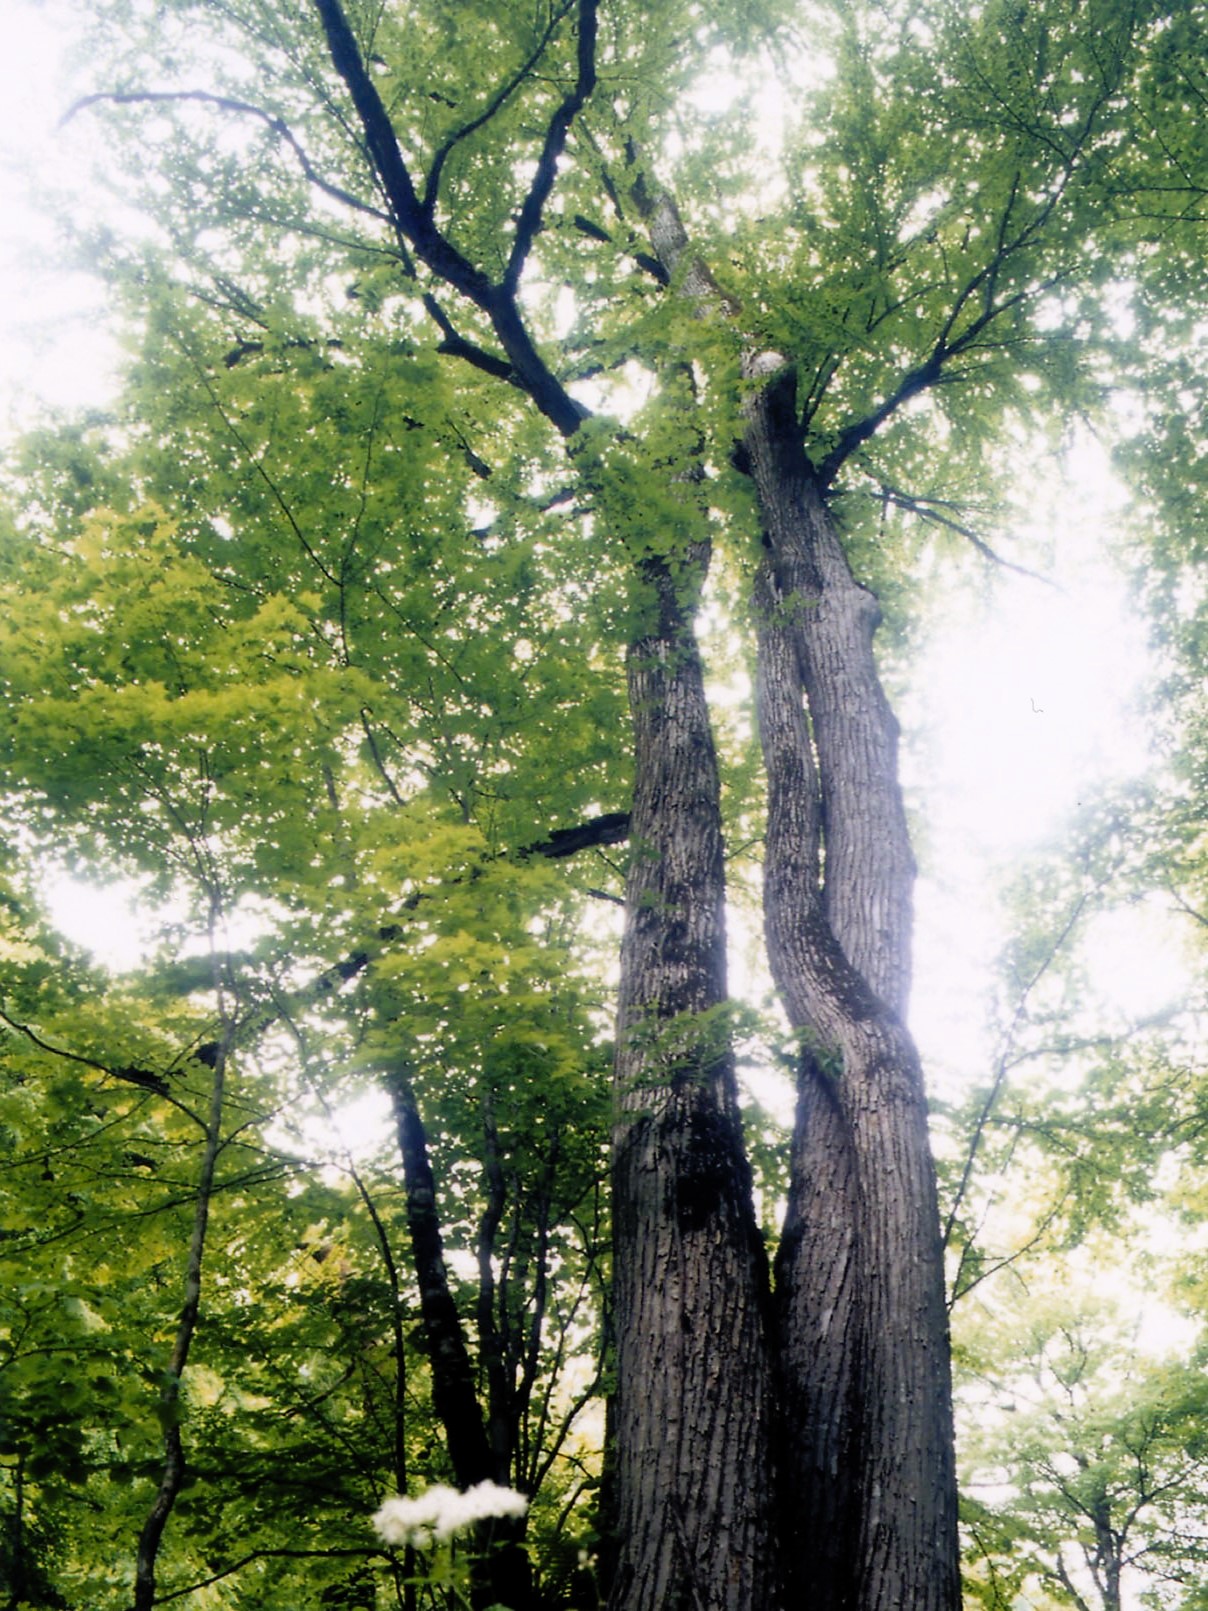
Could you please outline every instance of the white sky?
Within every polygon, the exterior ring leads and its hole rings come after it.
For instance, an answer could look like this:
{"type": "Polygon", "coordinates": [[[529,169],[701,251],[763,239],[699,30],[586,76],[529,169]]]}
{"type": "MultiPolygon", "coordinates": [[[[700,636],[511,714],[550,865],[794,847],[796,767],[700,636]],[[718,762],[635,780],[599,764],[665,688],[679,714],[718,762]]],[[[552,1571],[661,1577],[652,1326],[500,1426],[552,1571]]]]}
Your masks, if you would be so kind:
{"type": "Polygon", "coordinates": [[[79,132],[59,130],[57,124],[68,104],[61,64],[62,34],[46,9],[9,0],[4,52],[0,53],[0,240],[0,433],[29,422],[42,404],[61,408],[102,404],[111,394],[116,345],[104,327],[102,290],[90,276],[64,269],[58,229],[35,200],[40,192],[68,189],[73,148],[80,140],[79,132]]]}
{"type": "MultiPolygon", "coordinates": [[[[916,978],[911,1016],[936,1088],[943,1090],[985,1077],[986,1045],[970,1006],[985,990],[994,955],[1007,936],[994,891],[1039,852],[1057,843],[1105,784],[1141,775],[1150,761],[1143,695],[1149,667],[1144,628],[1107,549],[1126,498],[1100,445],[1084,439],[1035,486],[1035,507],[1018,536],[1025,545],[1057,538],[1049,585],[1007,571],[993,575],[987,596],[971,589],[923,649],[900,713],[907,733],[903,768],[908,804],[921,815],[916,978]]],[[[1125,1019],[1156,1013],[1186,990],[1185,921],[1161,906],[1132,907],[1098,929],[1085,953],[1092,984],[1125,1019]]],[[[995,538],[1000,553],[1013,554],[1006,541],[995,538]]]]}
{"type": "MultiPolygon", "coordinates": [[[[1038,484],[1034,522],[1042,537],[1057,527],[1056,589],[1002,572],[986,600],[954,589],[954,613],[923,651],[901,712],[909,735],[903,768],[910,802],[925,823],[913,1018],[930,1062],[958,1080],[979,1077],[984,1056],[974,1005],[985,986],[988,963],[1003,936],[990,890],[998,873],[1056,835],[1097,782],[1137,771],[1145,764],[1144,727],[1133,706],[1145,667],[1143,635],[1104,556],[1104,538],[1121,498],[1100,451],[1088,442],[1070,457],[1067,486],[1038,484]]],[[[102,291],[90,277],[55,266],[56,230],[29,197],[40,186],[66,184],[79,131],[56,128],[69,96],[58,74],[59,38],[48,11],[13,0],[0,72],[0,207],[6,224],[0,243],[0,433],[29,422],[40,404],[65,407],[103,403],[112,393],[116,348],[104,325],[102,291]]],[[[1176,928],[1149,914],[1144,938],[1117,931],[1096,959],[1104,987],[1125,994],[1136,1012],[1160,1006],[1181,978],[1176,928]]],[[[68,932],[121,966],[137,956],[137,928],[112,895],[62,882],[55,905],[68,932]]]]}

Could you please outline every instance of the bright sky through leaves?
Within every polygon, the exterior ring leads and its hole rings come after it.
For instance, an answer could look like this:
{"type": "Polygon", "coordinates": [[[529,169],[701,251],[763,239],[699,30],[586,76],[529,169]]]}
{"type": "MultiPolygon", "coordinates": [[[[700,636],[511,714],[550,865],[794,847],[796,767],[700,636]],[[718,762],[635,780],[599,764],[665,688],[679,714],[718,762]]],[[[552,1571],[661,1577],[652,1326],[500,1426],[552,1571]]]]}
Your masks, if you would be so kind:
{"type": "Polygon", "coordinates": [[[0,430],[27,422],[39,403],[65,409],[101,404],[113,393],[116,347],[104,324],[102,292],[95,280],[64,265],[60,235],[45,209],[37,206],[32,193],[43,185],[53,190],[66,184],[72,137],[57,127],[67,102],[61,63],[64,38],[45,9],[20,6],[8,20],[5,51],[0,58],[0,203],[5,223],[0,236],[0,430]]]}
{"type": "MultiPolygon", "coordinates": [[[[969,1073],[979,1054],[969,1008],[1002,935],[987,890],[994,876],[1058,835],[1099,782],[1138,774],[1146,764],[1145,730],[1138,702],[1146,667],[1143,629],[1131,615],[1126,589],[1107,558],[1112,522],[1125,499],[1100,446],[1085,440],[1032,488],[1033,506],[1021,530],[994,536],[1002,554],[1049,571],[1057,587],[991,568],[984,598],[976,585],[946,583],[953,607],[928,640],[901,711],[906,731],[904,777],[911,805],[927,824],[921,860],[914,1020],[923,1047],[969,1073]]],[[[64,409],[102,405],[114,393],[117,347],[104,322],[102,290],[95,280],[64,265],[56,226],[31,200],[34,178],[53,193],[68,187],[80,144],[77,130],[57,128],[71,94],[61,60],[65,38],[45,8],[19,7],[0,68],[0,199],[7,224],[0,246],[0,426],[20,427],[43,405],[64,409]]],[[[1118,932],[1094,949],[1104,992],[1126,989],[1137,1011],[1156,1010],[1179,984],[1178,942],[1151,913],[1143,945],[1118,932]]],[[[125,891],[109,896],[57,875],[47,893],[66,933],[119,968],[135,963],[142,940],[125,891]]],[[[705,107],[725,97],[720,77],[704,83],[699,99],[705,107]]],[[[970,558],[965,570],[975,576],[983,564],[970,558]]]]}
{"type": "MultiPolygon", "coordinates": [[[[1141,1388],[1178,1399],[1154,1458],[1203,1464],[1176,1503],[1208,1516],[1203,1317],[1203,1003],[1191,979],[1192,919],[1205,920],[1197,639],[1172,624],[1194,583],[1194,339],[1178,318],[1204,294],[1192,230],[1170,227],[1188,261],[1149,262],[1147,97],[1173,132],[1186,108],[1158,69],[1205,61],[1102,0],[1109,29],[1087,28],[1086,0],[1042,5],[629,6],[614,0],[289,8],[270,0],[15,0],[0,95],[0,455],[12,445],[4,560],[10,867],[3,871],[4,1157],[14,1161],[0,1337],[21,1337],[0,1383],[32,1433],[0,1471],[4,1513],[63,1506],[62,1574],[138,1552],[139,1607],[203,1589],[295,1606],[263,1584],[336,1580],[395,1489],[393,1541],[450,1568],[444,1501],[488,1473],[532,1497],[531,1558],[547,1576],[593,1528],[605,1382],[613,1386],[623,1550],[671,1549],[657,1506],[713,1473],[722,1485],[687,1515],[682,1564],[699,1563],[751,1501],[751,1543],[723,1550],[705,1600],[738,1559],[772,1564],[741,1591],[748,1611],[772,1605],[775,1561],[825,1602],[956,1611],[956,1472],[971,1510],[966,1563],[996,1608],[1066,1601],[1038,1587],[1071,1550],[1070,1604],[1136,1611],[1158,1567],[1125,1568],[1123,1594],[1080,1594],[1079,1528],[1034,1475],[1118,1471],[1141,1388]],[[1038,1394],[1081,1326],[1098,1351],[1074,1425],[1038,1394]],[[882,1567],[854,1564],[874,1513],[885,1539],[919,1535],[913,1580],[862,1598],[882,1567]],[[443,259],[388,159],[421,166],[443,259]],[[72,1484],[77,1409],[96,1510],[53,1490],[72,1484]],[[819,1462],[802,1404],[821,1406],[842,1452],[819,1462]],[[955,1364],[959,1465],[952,1460],[948,1358],[955,1364]],[[678,936],[700,933],[687,993],[678,936]]],[[[609,1604],[637,1605],[629,1559],[609,1604]]]]}

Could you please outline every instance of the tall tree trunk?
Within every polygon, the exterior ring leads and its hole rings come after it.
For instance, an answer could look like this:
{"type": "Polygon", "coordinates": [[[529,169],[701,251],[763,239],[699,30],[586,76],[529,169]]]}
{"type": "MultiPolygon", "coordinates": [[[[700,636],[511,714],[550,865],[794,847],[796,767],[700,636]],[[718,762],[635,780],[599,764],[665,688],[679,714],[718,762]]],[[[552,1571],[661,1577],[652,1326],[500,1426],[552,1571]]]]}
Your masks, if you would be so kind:
{"type": "Polygon", "coordinates": [[[629,689],[634,725],[636,772],[619,1005],[614,1189],[617,1386],[614,1415],[619,1552],[610,1605],[617,1611],[758,1611],[775,1606],[768,1460],[770,1383],[765,1337],[766,1267],[754,1216],[725,1013],[724,875],[717,767],[692,619],[708,559],[702,545],[675,567],[649,559],[643,569],[654,596],[649,630],[630,646],[629,689]]]}
{"type": "Polygon", "coordinates": [[[781,378],[764,388],[750,406],[747,445],[764,523],[765,556],[758,581],[760,727],[769,787],[764,904],[770,963],[790,1020],[803,1039],[786,1235],[777,1263],[779,1363],[792,1426],[785,1452],[785,1488],[801,1521],[786,1528],[788,1603],[824,1606],[827,1611],[957,1611],[959,1591],[949,1353],[938,1214],[921,1070],[902,1018],[908,986],[913,867],[897,775],[897,728],[879,682],[871,644],[880,616],[874,596],[855,582],[801,443],[792,379],[781,378]]]}
{"type": "MultiPolygon", "coordinates": [[[[635,734],[635,796],[619,993],[614,1187],[617,1501],[621,1539],[611,1603],[618,1611],[767,1611],[774,1604],[768,1444],[770,1381],[766,1333],[766,1264],[757,1231],[725,1024],[724,886],[718,774],[692,621],[709,557],[703,545],[682,544],[673,555],[658,541],[634,562],[654,598],[650,623],[630,646],[629,687],[635,734]]],[[[442,312],[438,319],[458,354],[519,386],[574,449],[586,412],[539,356],[516,298],[521,274],[541,221],[569,129],[596,86],[597,0],[578,0],[575,81],[550,118],[535,177],[520,210],[504,276],[496,285],[439,231],[434,208],[424,204],[340,0],[315,0],[332,63],[352,98],[370,162],[402,239],[431,272],[485,313],[508,362],[457,338],[442,312]]],[[[617,535],[632,527],[621,509],[617,535]]]]}
{"type": "MultiPolygon", "coordinates": [[[[445,1433],[447,1449],[457,1485],[464,1490],[499,1477],[488,1439],[460,1314],[449,1285],[427,1137],[411,1082],[403,1070],[393,1070],[388,1082],[394,1108],[406,1193],[407,1215],[432,1379],[433,1404],[445,1433]]],[[[532,1602],[532,1568],[523,1545],[523,1523],[500,1519],[482,1523],[475,1537],[480,1551],[472,1566],[472,1600],[476,1609],[503,1603],[513,1611],[526,1611],[532,1602]]]]}
{"type": "Polygon", "coordinates": [[[1093,1555],[1088,1551],[1088,1563],[1101,1594],[1104,1611],[1120,1611],[1122,1603],[1122,1559],[1125,1533],[1113,1527],[1110,1501],[1106,1494],[1101,1494],[1092,1502],[1091,1511],[1096,1543],[1093,1555]]]}

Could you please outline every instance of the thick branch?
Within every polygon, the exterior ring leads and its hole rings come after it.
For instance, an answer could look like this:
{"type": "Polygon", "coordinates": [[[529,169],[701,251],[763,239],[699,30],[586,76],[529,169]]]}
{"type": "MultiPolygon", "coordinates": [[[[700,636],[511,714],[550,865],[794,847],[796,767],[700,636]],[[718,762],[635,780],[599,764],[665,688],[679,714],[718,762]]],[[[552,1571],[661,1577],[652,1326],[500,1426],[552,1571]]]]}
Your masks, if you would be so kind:
{"type": "Polygon", "coordinates": [[[1010,233],[1023,179],[1016,172],[1000,216],[992,256],[961,287],[927,357],[910,369],[881,405],[843,430],[834,448],[817,470],[821,487],[828,487],[847,458],[874,435],[905,402],[942,381],[949,361],[976,345],[981,335],[993,322],[1064,280],[1069,270],[1059,270],[1044,280],[999,298],[998,287],[1005,266],[1035,243],[1059,205],[1086,150],[1098,112],[1108,97],[1107,88],[1089,109],[1070,152],[1058,152],[1062,167],[1053,187],[1014,234],[1010,233]],[[980,304],[980,311],[955,335],[967,307],[980,304]]]}
{"type": "Polygon", "coordinates": [[[420,202],[403,158],[390,117],[366,68],[365,62],[339,0],[313,0],[324,30],[332,63],[345,83],[359,117],[370,160],[388,198],[399,227],[431,270],[484,308],[490,300],[491,287],[486,275],[474,267],[438,230],[420,202]]]}
{"type": "Polygon", "coordinates": [[[631,188],[632,198],[647,228],[663,283],[669,284],[678,273],[682,276],[678,290],[694,305],[700,317],[716,309],[732,316],[738,312],[737,303],[721,289],[707,264],[698,257],[692,257],[685,268],[681,267],[690,251],[690,241],[674,198],[669,191],[660,186],[652,188],[641,163],[641,155],[632,142],[628,148],[628,159],[638,170],[631,188]]]}
{"type": "MultiPolygon", "coordinates": [[[[632,255],[635,262],[664,288],[670,284],[670,277],[662,263],[648,253],[640,250],[633,250],[632,255]]],[[[614,244],[612,236],[604,229],[582,214],[575,214],[571,223],[583,234],[589,238],[610,245],[614,244]]]]}
{"type": "Polygon", "coordinates": [[[522,858],[540,855],[550,859],[561,859],[575,854],[582,850],[624,842],[629,837],[630,817],[629,812],[614,812],[602,815],[570,828],[553,830],[548,839],[531,843],[523,847],[517,854],[522,858]]]}
{"type": "Polygon", "coordinates": [[[858,448],[873,437],[883,424],[909,400],[935,385],[940,378],[948,353],[938,346],[924,361],[910,370],[880,406],[842,431],[834,448],[823,460],[817,471],[819,487],[824,489],[830,486],[842,465],[858,448]]]}
{"type": "Polygon", "coordinates": [[[572,122],[594,90],[596,80],[597,0],[579,0],[577,76],[574,88],[563,100],[550,121],[534,178],[522,207],[510,256],[502,284],[509,296],[514,296],[526,260],[541,223],[543,212],[556,178],[558,161],[564,149],[572,122]]]}
{"type": "Polygon", "coordinates": [[[580,0],[579,80],[552,120],[534,183],[522,210],[508,275],[498,288],[443,235],[419,199],[401,153],[391,119],[372,81],[339,0],[313,0],[324,29],[332,62],[347,87],[360,120],[369,157],[389,202],[399,231],[431,272],[487,313],[519,384],[564,438],[573,436],[589,411],[573,399],[540,356],[515,302],[516,281],[556,175],[557,163],[572,119],[594,83],[595,0],[580,0]]]}
{"type": "Polygon", "coordinates": [[[94,1059],[71,1052],[45,1040],[27,1024],[19,1022],[0,1009],[0,1021],[8,1025],[10,1029],[22,1035],[39,1049],[62,1059],[73,1062],[162,1096],[170,1096],[170,1089],[167,1081],[163,1076],[132,1066],[116,1068],[94,1059]]]}
{"type": "Polygon", "coordinates": [[[493,377],[516,383],[517,376],[509,363],[462,337],[431,292],[423,296],[423,305],[445,336],[437,350],[445,354],[460,358],[493,377]]]}

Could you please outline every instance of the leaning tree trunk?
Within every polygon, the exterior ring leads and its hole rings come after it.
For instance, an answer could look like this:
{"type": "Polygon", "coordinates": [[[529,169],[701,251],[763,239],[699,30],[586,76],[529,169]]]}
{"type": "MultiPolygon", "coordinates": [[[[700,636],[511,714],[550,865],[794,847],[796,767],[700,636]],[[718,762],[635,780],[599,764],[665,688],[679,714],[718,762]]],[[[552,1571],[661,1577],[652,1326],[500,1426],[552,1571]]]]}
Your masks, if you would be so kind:
{"type": "Polygon", "coordinates": [[[791,377],[766,386],[750,406],[747,445],[764,523],[765,555],[757,585],[759,718],[769,791],[764,904],[770,963],[791,1022],[802,1038],[798,1109],[785,1240],[777,1264],[779,1363],[792,1428],[784,1450],[784,1483],[793,1519],[786,1527],[788,1603],[835,1611],[955,1611],[960,1602],[948,1336],[936,1195],[920,1066],[902,1017],[908,985],[913,867],[897,775],[897,729],[876,673],[872,642],[880,616],[874,596],[855,582],[801,443],[791,377]]]}
{"type": "Polygon", "coordinates": [[[629,677],[636,764],[626,928],[622,949],[616,1076],[618,1110],[614,1159],[616,1392],[615,1413],[619,1555],[610,1604],[617,1611],[763,1611],[775,1605],[768,1450],[769,1376],[765,1337],[766,1269],[753,1211],[725,1014],[724,882],[718,774],[692,617],[707,558],[700,547],[675,568],[651,559],[642,567],[653,596],[649,629],[630,647],[629,677]]]}

